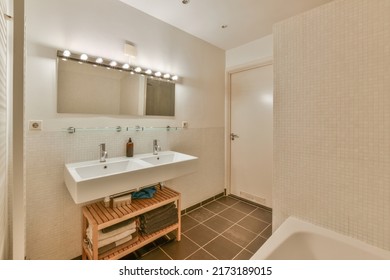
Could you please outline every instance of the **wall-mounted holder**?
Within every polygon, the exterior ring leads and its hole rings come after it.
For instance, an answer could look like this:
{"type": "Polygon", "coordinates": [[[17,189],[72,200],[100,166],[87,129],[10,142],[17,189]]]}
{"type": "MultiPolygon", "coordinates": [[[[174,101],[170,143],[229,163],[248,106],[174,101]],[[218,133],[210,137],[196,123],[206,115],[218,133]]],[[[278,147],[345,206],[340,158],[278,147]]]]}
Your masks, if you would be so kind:
{"type": "Polygon", "coordinates": [[[120,132],[122,131],[122,127],[121,126],[117,126],[115,127],[103,127],[85,128],[81,128],[69,127],[65,130],[70,134],[73,134],[77,132],[75,131],[113,131],[120,132]]]}
{"type": "Polygon", "coordinates": [[[85,128],[81,128],[69,127],[63,130],[70,134],[75,134],[77,130],[79,132],[83,131],[85,132],[92,131],[114,131],[118,132],[127,131],[133,131],[140,132],[148,130],[158,130],[175,131],[180,130],[183,128],[181,127],[173,127],[168,125],[165,127],[147,127],[136,125],[138,126],[132,127],[126,127],[124,130],[121,126],[111,127],[101,127],[85,128]]]}

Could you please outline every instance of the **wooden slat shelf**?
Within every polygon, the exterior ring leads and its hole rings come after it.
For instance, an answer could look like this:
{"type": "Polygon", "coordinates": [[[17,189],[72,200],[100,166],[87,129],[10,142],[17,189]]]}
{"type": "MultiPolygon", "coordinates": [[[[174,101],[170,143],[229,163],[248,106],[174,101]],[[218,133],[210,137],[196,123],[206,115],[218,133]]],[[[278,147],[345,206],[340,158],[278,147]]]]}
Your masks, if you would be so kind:
{"type": "Polygon", "coordinates": [[[181,232],[181,216],[180,218],[181,208],[180,201],[181,197],[180,193],[173,190],[165,186],[162,190],[158,188],[152,199],[135,199],[128,205],[116,208],[105,207],[103,202],[94,203],[83,207],[82,212],[83,216],[82,249],[82,258],[96,260],[100,259],[104,260],[119,259],[153,241],[173,231],[177,231],[176,239],[180,242],[181,232]],[[175,201],[178,213],[178,222],[162,230],[146,235],[139,233],[137,241],[130,241],[102,254],[98,255],[98,231],[118,223],[138,216],[142,214],[170,203],[175,201]],[[88,225],[92,225],[92,237],[93,249],[89,248],[84,242],[86,238],[86,232],[88,225]]]}

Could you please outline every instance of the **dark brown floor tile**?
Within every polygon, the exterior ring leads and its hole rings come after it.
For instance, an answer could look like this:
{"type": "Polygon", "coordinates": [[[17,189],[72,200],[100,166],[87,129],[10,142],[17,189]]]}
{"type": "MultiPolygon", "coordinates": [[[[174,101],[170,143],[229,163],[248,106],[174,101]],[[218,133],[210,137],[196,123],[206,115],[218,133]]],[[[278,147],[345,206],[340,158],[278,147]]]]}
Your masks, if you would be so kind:
{"type": "Polygon", "coordinates": [[[196,220],[200,222],[206,221],[208,219],[214,215],[215,215],[214,213],[202,207],[199,208],[188,213],[187,215],[196,220]]]}
{"type": "Polygon", "coordinates": [[[271,223],[272,221],[272,212],[269,211],[261,208],[257,208],[256,210],[249,214],[254,217],[262,220],[268,223],[271,223]]]}
{"type": "Polygon", "coordinates": [[[241,247],[237,245],[225,238],[221,236],[220,236],[213,240],[205,246],[203,248],[212,255],[216,257],[217,259],[222,260],[232,260],[242,249],[241,247]]]}
{"type": "Polygon", "coordinates": [[[239,202],[240,201],[234,198],[232,198],[228,196],[224,196],[222,197],[217,199],[216,201],[217,201],[224,204],[228,206],[231,206],[239,202]]]}
{"type": "Polygon", "coordinates": [[[270,224],[263,232],[262,231],[260,235],[263,237],[268,239],[272,234],[272,225],[270,224]]]}
{"type": "Polygon", "coordinates": [[[194,227],[199,224],[199,221],[196,220],[187,215],[183,215],[181,218],[181,230],[183,233],[194,227]]]}
{"type": "Polygon", "coordinates": [[[203,224],[209,227],[218,233],[222,233],[227,229],[233,225],[234,223],[224,218],[217,215],[213,217],[205,222],[203,224]]]}
{"type": "Polygon", "coordinates": [[[260,236],[258,236],[255,240],[250,243],[246,248],[249,251],[253,253],[256,253],[261,246],[265,243],[267,239],[264,238],[260,236]]]}
{"type": "Polygon", "coordinates": [[[232,208],[227,208],[226,210],[222,211],[219,215],[235,223],[242,219],[242,218],[246,216],[247,215],[242,212],[238,211],[232,208]]]}
{"type": "Polygon", "coordinates": [[[205,208],[215,213],[218,213],[226,209],[228,206],[219,202],[215,201],[210,203],[209,203],[203,206],[205,208]]]}
{"type": "Polygon", "coordinates": [[[186,259],[189,260],[216,260],[216,258],[211,255],[207,252],[202,249],[200,249],[186,259]]]}
{"type": "Polygon", "coordinates": [[[141,260],[171,260],[160,248],[156,248],[156,249],[148,253],[141,258],[141,260]]]}
{"type": "Polygon", "coordinates": [[[243,249],[245,250],[243,250],[233,259],[236,260],[249,260],[253,255],[253,253],[248,251],[248,250],[243,249]]]}
{"type": "Polygon", "coordinates": [[[246,229],[251,231],[257,234],[260,234],[269,224],[263,221],[257,219],[250,216],[248,216],[246,217],[237,223],[246,229]]]}
{"type": "Polygon", "coordinates": [[[226,238],[239,245],[243,247],[246,247],[250,242],[254,240],[257,235],[257,234],[254,233],[247,230],[240,226],[236,225],[235,225],[225,231],[222,235],[226,238]]]}
{"type": "Polygon", "coordinates": [[[238,203],[233,205],[232,208],[236,210],[240,211],[246,214],[248,214],[252,212],[258,208],[250,204],[244,202],[240,202],[238,203]]]}
{"type": "Polygon", "coordinates": [[[181,241],[174,241],[161,246],[161,248],[171,259],[176,260],[183,260],[192,254],[200,248],[200,247],[190,240],[184,236],[182,234],[181,241]]]}
{"type": "Polygon", "coordinates": [[[197,244],[201,246],[205,245],[207,243],[217,236],[218,234],[214,231],[207,227],[201,224],[184,233],[186,236],[197,244]]]}

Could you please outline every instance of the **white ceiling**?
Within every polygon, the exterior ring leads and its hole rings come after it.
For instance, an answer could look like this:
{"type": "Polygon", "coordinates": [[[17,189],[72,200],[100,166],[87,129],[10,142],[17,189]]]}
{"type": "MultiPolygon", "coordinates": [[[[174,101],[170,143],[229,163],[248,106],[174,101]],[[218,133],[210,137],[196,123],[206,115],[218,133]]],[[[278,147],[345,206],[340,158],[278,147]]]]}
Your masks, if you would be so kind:
{"type": "Polygon", "coordinates": [[[119,0],[125,3],[152,16],[172,25],[182,30],[225,50],[228,50],[263,37],[272,33],[272,25],[275,23],[295,15],[332,1],[333,0],[192,0],[186,5],[182,4],[182,0],[119,0]],[[229,25],[224,29],[220,28],[223,25],[229,25]]]}

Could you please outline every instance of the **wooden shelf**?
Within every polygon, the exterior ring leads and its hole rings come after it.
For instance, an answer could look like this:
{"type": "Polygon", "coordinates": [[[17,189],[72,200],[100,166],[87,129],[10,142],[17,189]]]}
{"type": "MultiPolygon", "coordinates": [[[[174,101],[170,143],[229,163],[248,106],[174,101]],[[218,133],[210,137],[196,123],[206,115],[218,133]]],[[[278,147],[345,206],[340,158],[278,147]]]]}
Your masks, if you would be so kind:
{"type": "Polygon", "coordinates": [[[83,218],[82,235],[83,239],[82,250],[82,258],[95,260],[102,259],[106,260],[115,259],[119,259],[153,241],[173,231],[177,231],[176,239],[180,242],[181,230],[181,218],[180,193],[177,192],[165,186],[163,189],[158,189],[153,198],[143,199],[134,199],[130,205],[113,208],[105,207],[103,202],[99,202],[84,206],[82,210],[83,218]],[[170,203],[175,201],[178,213],[178,222],[162,230],[146,235],[139,234],[137,241],[130,241],[109,251],[99,255],[98,253],[98,231],[102,229],[135,217],[170,203]],[[92,244],[94,244],[91,249],[84,241],[86,238],[86,232],[88,225],[92,226],[92,244]]]}

